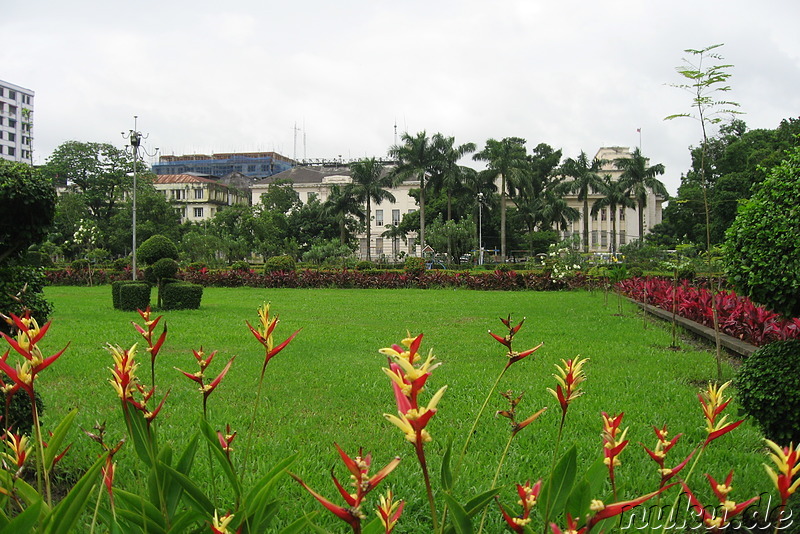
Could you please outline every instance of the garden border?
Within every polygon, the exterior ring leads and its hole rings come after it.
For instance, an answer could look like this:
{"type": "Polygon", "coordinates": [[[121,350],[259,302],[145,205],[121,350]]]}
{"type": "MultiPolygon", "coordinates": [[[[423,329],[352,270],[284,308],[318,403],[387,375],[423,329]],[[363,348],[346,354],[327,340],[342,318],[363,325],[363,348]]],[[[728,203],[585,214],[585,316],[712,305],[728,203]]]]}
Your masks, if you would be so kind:
{"type": "MultiPolygon", "coordinates": [[[[742,357],[749,357],[758,347],[726,334],[720,332],[720,342],[722,346],[742,357]]],[[[713,342],[715,341],[715,333],[713,329],[676,314],[675,319],[677,324],[697,335],[704,337],[713,342]]],[[[628,298],[628,300],[636,304],[646,312],[664,320],[672,321],[672,312],[663,309],[652,305],[643,303],[634,299],[628,298]]]]}

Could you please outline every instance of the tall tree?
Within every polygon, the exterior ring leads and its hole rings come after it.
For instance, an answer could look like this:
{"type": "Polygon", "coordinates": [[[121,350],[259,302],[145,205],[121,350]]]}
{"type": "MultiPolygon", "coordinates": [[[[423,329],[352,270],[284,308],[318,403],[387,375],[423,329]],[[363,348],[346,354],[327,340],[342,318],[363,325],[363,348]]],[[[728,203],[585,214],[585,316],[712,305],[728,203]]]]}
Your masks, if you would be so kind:
{"type": "Polygon", "coordinates": [[[581,151],[577,159],[568,158],[564,163],[561,171],[567,176],[573,178],[573,180],[565,183],[565,188],[571,193],[577,193],[577,199],[583,203],[582,219],[583,225],[583,235],[582,237],[584,252],[589,253],[589,195],[600,187],[602,180],[598,174],[605,161],[595,158],[591,162],[585,152],[581,151]]]}
{"type": "Polygon", "coordinates": [[[384,171],[384,167],[374,157],[356,162],[351,165],[351,174],[352,180],[351,189],[357,201],[365,203],[366,211],[367,261],[371,261],[371,202],[378,204],[385,200],[395,202],[395,197],[388,189],[392,184],[391,177],[384,171]]]}
{"type": "Polygon", "coordinates": [[[616,253],[617,231],[616,221],[617,221],[617,208],[631,208],[635,207],[635,203],[631,198],[628,190],[621,181],[613,179],[611,175],[605,174],[596,187],[601,196],[592,204],[591,211],[592,215],[596,215],[601,210],[607,207],[610,211],[611,229],[611,244],[610,249],[612,253],[616,253]]]}
{"type": "Polygon", "coordinates": [[[494,180],[501,178],[500,194],[501,204],[500,203],[501,221],[500,226],[501,258],[504,262],[506,255],[506,214],[507,194],[514,195],[517,188],[521,186],[529,170],[528,161],[525,146],[526,140],[515,137],[508,137],[499,141],[492,139],[487,140],[484,149],[474,154],[473,160],[487,162],[487,168],[485,172],[494,180]]]}
{"type": "Polygon", "coordinates": [[[132,184],[133,158],[125,150],[106,143],[67,141],[56,148],[41,171],[56,184],[66,184],[83,197],[91,215],[101,232],[104,243],[108,240],[108,226],[112,218],[119,209],[124,200],[124,194],[130,191],[132,184]]]}
{"type": "Polygon", "coordinates": [[[638,225],[639,237],[641,241],[644,237],[644,209],[646,207],[648,194],[651,190],[654,194],[668,199],[668,193],[664,184],[655,177],[664,174],[665,170],[663,164],[648,166],[649,160],[641,154],[640,148],[636,147],[630,158],[621,158],[614,161],[615,166],[622,171],[619,179],[624,187],[629,190],[637,204],[638,225]]]}
{"type": "Polygon", "coordinates": [[[335,220],[339,228],[339,238],[342,245],[347,244],[349,239],[348,232],[348,225],[352,224],[354,215],[359,221],[365,221],[366,215],[354,193],[352,188],[348,187],[341,188],[339,185],[332,185],[329,197],[328,197],[324,205],[326,214],[335,220]]]}
{"type": "Polygon", "coordinates": [[[419,234],[420,245],[423,249],[425,245],[425,203],[427,182],[434,172],[436,160],[436,156],[431,140],[424,130],[412,136],[406,132],[401,137],[402,144],[392,146],[389,150],[389,155],[398,160],[398,164],[393,173],[393,179],[397,181],[413,178],[419,180],[420,229],[419,234]]]}

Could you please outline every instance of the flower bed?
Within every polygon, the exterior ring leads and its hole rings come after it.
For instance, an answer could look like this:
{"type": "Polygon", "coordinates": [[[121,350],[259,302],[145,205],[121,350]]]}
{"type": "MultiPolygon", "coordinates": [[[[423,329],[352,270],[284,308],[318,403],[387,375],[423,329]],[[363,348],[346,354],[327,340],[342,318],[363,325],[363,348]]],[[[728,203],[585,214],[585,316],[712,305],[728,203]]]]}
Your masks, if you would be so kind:
{"type": "MultiPolygon", "coordinates": [[[[720,291],[715,295],[720,331],[726,334],[757,346],[762,346],[772,341],[800,338],[800,318],[785,319],[773,312],[754,304],[749,298],[738,295],[732,291],[720,291]]],[[[671,312],[674,302],[676,314],[713,329],[712,294],[707,288],[695,287],[684,280],[673,286],[673,281],[662,278],[631,278],[619,282],[616,287],[623,294],[637,301],[652,305],[671,312]]]]}

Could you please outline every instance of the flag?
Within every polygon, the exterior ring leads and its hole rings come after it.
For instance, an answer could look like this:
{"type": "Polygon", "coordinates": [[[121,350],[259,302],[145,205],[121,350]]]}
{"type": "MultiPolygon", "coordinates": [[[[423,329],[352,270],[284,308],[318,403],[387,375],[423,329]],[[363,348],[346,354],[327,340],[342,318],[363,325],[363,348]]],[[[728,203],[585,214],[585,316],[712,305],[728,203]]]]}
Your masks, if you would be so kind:
{"type": "Polygon", "coordinates": [[[641,128],[637,128],[637,133],[641,133],[641,128]]]}

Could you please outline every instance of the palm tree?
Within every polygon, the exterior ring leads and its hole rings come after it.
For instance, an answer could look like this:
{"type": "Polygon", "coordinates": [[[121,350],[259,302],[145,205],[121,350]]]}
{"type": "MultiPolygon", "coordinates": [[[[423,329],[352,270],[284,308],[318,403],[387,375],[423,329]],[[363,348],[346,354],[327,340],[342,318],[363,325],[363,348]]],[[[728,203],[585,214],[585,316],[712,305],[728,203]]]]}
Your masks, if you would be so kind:
{"type": "Polygon", "coordinates": [[[346,244],[348,239],[347,230],[347,223],[352,220],[351,216],[357,217],[360,221],[364,221],[366,216],[362,209],[361,204],[357,199],[351,187],[340,188],[339,185],[332,185],[330,194],[324,205],[325,212],[337,221],[340,231],[340,240],[342,245],[346,244]]]}
{"type": "Polygon", "coordinates": [[[394,180],[401,181],[411,177],[419,180],[420,229],[419,237],[421,249],[425,247],[425,192],[428,178],[433,174],[436,159],[431,139],[427,137],[426,131],[422,131],[413,136],[405,132],[401,137],[402,144],[392,146],[389,150],[389,155],[399,161],[392,175],[394,180]]]}
{"type": "Polygon", "coordinates": [[[623,171],[619,179],[623,186],[629,191],[636,201],[637,207],[639,234],[639,239],[642,240],[644,236],[644,210],[648,193],[652,191],[656,195],[668,198],[668,193],[663,183],[655,177],[664,174],[665,170],[663,164],[658,164],[648,167],[649,160],[642,155],[640,150],[637,146],[630,158],[615,159],[614,163],[617,168],[623,171]]]}
{"type": "Polygon", "coordinates": [[[603,176],[600,185],[596,188],[602,196],[593,203],[591,210],[592,215],[596,215],[602,209],[609,207],[612,228],[611,233],[611,245],[610,249],[613,255],[616,251],[616,218],[617,208],[635,208],[635,202],[630,197],[629,192],[621,181],[613,179],[609,174],[603,176]]]}
{"type": "MultiPolygon", "coordinates": [[[[435,192],[440,193],[443,189],[447,199],[447,213],[446,221],[452,220],[452,200],[454,195],[464,188],[464,182],[468,176],[475,173],[473,169],[458,165],[458,161],[467,154],[475,151],[476,147],[474,143],[466,143],[455,147],[455,137],[446,137],[437,132],[432,139],[433,147],[436,159],[434,172],[429,183],[433,186],[435,192]]],[[[452,258],[452,240],[448,236],[447,250],[448,258],[452,258]]]]}
{"type": "Polygon", "coordinates": [[[474,160],[487,162],[487,168],[485,172],[495,179],[499,176],[501,180],[500,192],[501,196],[501,257],[504,261],[506,257],[506,193],[513,195],[522,182],[528,170],[528,163],[524,138],[510,137],[499,141],[492,139],[487,140],[485,148],[473,156],[474,160]]]}
{"type": "Polygon", "coordinates": [[[574,179],[564,183],[566,190],[571,193],[577,193],[577,199],[583,202],[582,221],[583,219],[583,246],[585,254],[589,252],[589,195],[601,185],[602,181],[598,173],[605,161],[595,158],[590,162],[585,152],[581,151],[577,159],[568,158],[564,163],[561,171],[567,176],[574,179]]]}
{"type": "Polygon", "coordinates": [[[367,242],[367,261],[371,261],[371,202],[373,201],[378,204],[385,200],[395,202],[395,196],[385,188],[391,187],[391,179],[388,174],[384,174],[384,168],[374,157],[356,162],[351,165],[351,175],[352,179],[351,190],[358,202],[365,202],[367,218],[366,232],[367,242]]]}

